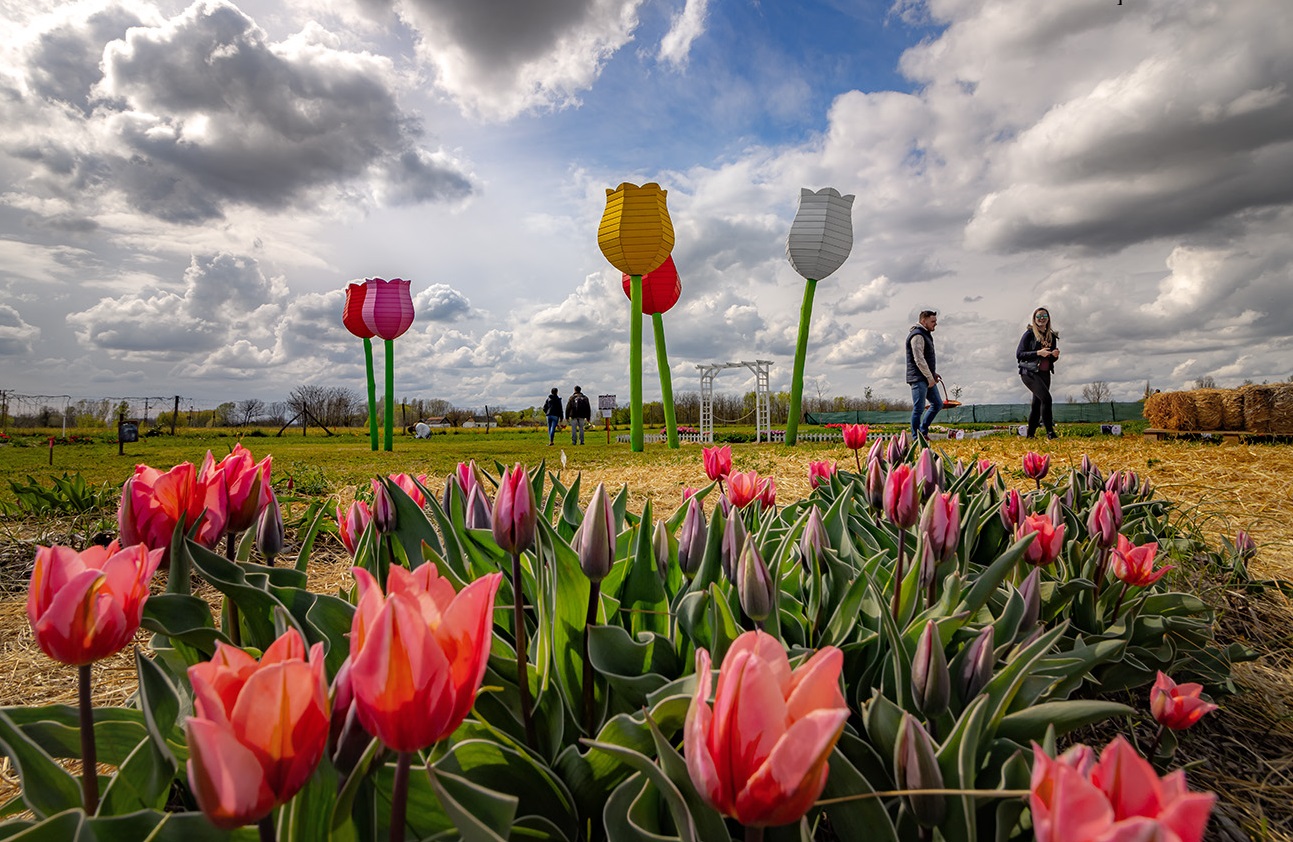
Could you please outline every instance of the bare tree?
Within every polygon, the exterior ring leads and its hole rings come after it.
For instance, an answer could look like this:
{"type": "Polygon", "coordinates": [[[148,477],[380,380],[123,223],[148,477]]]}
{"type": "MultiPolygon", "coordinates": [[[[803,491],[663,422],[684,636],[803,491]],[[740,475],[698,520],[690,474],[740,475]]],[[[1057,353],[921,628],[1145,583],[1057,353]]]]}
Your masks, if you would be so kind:
{"type": "Polygon", "coordinates": [[[1194,380],[1194,389],[1215,389],[1217,386],[1215,379],[1211,376],[1204,376],[1194,380]]]}
{"type": "Polygon", "coordinates": [[[1083,387],[1082,392],[1083,401],[1090,403],[1103,403],[1111,400],[1111,390],[1109,384],[1105,381],[1095,381],[1083,387]]]}
{"type": "Polygon", "coordinates": [[[450,425],[454,427],[459,427],[466,421],[471,420],[474,416],[471,410],[457,407],[452,407],[442,415],[450,425]]]}
{"type": "Polygon", "coordinates": [[[252,420],[261,417],[265,411],[265,402],[259,399],[251,398],[238,402],[236,409],[236,415],[240,419],[239,426],[246,426],[250,424],[252,420]]]}

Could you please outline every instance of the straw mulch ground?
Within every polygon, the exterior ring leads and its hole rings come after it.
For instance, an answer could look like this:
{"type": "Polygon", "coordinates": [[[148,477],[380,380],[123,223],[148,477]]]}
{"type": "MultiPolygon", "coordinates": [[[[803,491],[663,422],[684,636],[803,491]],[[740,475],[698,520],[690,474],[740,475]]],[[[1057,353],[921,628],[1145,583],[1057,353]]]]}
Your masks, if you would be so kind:
{"type": "MultiPolygon", "coordinates": [[[[1226,641],[1240,641],[1260,652],[1260,659],[1235,668],[1241,694],[1222,700],[1222,709],[1183,735],[1178,761],[1200,764],[1189,771],[1192,786],[1216,790],[1222,798],[1208,838],[1293,840],[1293,622],[1289,601],[1277,590],[1199,580],[1195,586],[1218,611],[1221,632],[1226,641]]],[[[1265,444],[1218,444],[1179,441],[1147,442],[1139,437],[1065,438],[1048,443],[1003,436],[935,443],[951,460],[989,458],[1001,464],[1008,483],[1022,489],[1032,486],[1020,470],[1020,457],[1029,447],[1051,453],[1053,473],[1077,466],[1084,452],[1105,470],[1129,469],[1148,479],[1215,543],[1243,527],[1254,537],[1260,548],[1251,569],[1255,577],[1293,582],[1293,489],[1286,478],[1293,475],[1293,446],[1265,444]]],[[[31,529],[10,523],[0,534],[0,705],[75,703],[73,671],[47,661],[34,646],[24,612],[22,586],[31,560],[31,529]]],[[[674,508],[684,487],[704,485],[699,446],[684,446],[683,450],[644,467],[604,468],[584,473],[585,496],[597,480],[615,488],[627,483],[636,511],[650,498],[656,507],[674,508]]],[[[734,446],[735,467],[776,477],[779,498],[791,500],[808,493],[808,461],[835,458],[844,468],[853,465],[852,454],[841,447],[813,446],[791,450],[765,446],[734,446]]],[[[125,653],[95,666],[95,698],[103,704],[119,704],[133,692],[133,663],[125,653]]],[[[331,592],[348,582],[347,561],[335,547],[322,548],[310,575],[312,588],[331,592]]],[[[6,762],[0,762],[0,800],[16,792],[16,778],[6,762]]],[[[571,463],[563,479],[570,482],[578,466],[571,463]]],[[[1141,724],[1140,739],[1149,739],[1150,730],[1141,724]]],[[[1146,709],[1148,700],[1128,700],[1146,709]]]]}

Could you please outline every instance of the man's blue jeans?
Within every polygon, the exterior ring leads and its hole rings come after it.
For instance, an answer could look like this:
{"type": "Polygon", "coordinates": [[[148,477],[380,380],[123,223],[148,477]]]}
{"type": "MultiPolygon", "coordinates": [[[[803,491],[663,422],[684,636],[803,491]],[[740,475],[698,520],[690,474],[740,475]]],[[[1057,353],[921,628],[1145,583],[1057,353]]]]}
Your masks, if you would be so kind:
{"type": "Polygon", "coordinates": [[[913,407],[911,425],[913,436],[922,436],[927,437],[929,428],[933,420],[943,407],[943,402],[940,392],[937,388],[930,388],[926,380],[921,380],[915,383],[910,384],[911,388],[913,407]],[[925,409],[925,403],[928,398],[929,407],[922,420],[922,413],[925,409]]]}
{"type": "Polygon", "coordinates": [[[547,418],[550,443],[553,443],[556,431],[561,420],[560,416],[548,415],[547,418]]]}

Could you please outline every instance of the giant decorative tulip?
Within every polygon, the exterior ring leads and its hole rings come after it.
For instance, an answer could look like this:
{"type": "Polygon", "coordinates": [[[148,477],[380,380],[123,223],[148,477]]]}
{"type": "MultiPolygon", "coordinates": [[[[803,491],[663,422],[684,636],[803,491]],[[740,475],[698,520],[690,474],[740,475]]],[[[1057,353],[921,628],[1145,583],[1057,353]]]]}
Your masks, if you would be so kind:
{"type": "Polygon", "coordinates": [[[1165,842],[1202,842],[1215,797],[1212,793],[1189,792],[1183,771],[1178,770],[1160,779],[1149,762],[1139,756],[1122,735],[1118,736],[1103,750],[1097,763],[1086,746],[1076,746],[1057,759],[1052,759],[1034,742],[1034,760],[1029,801],[1036,842],[1129,842],[1133,840],[1161,840],[1165,842]]]}
{"type": "Polygon", "coordinates": [[[343,314],[343,323],[349,332],[362,339],[365,352],[369,422],[370,445],[373,451],[378,450],[378,432],[376,416],[376,389],[372,343],[371,339],[376,334],[368,326],[364,319],[364,305],[368,289],[368,281],[363,284],[351,283],[347,286],[343,314]]]}
{"type": "Polygon", "coordinates": [[[1062,549],[1066,526],[1056,526],[1048,516],[1036,514],[1026,516],[1016,528],[1015,533],[1016,540],[1021,540],[1029,535],[1035,535],[1034,539],[1025,552],[1025,560],[1038,567],[1048,565],[1057,559],[1062,549]]]}
{"type": "Polygon", "coordinates": [[[1158,548],[1157,542],[1152,542],[1138,546],[1133,544],[1124,536],[1119,534],[1112,554],[1111,565],[1112,572],[1118,579],[1131,586],[1146,587],[1155,583],[1174,568],[1170,565],[1155,569],[1154,562],[1158,548]]]}
{"type": "Polygon", "coordinates": [[[799,208],[789,233],[786,250],[791,265],[806,281],[800,318],[785,439],[787,445],[795,445],[802,402],[802,387],[813,301],[816,283],[836,271],[850,255],[853,239],[851,211],[854,195],[843,196],[834,188],[825,188],[816,192],[801,188],[799,208]]]}
{"type": "Polygon", "coordinates": [[[225,502],[226,520],[224,529],[227,534],[236,535],[252,527],[267,503],[272,463],[272,456],[267,455],[258,464],[250,452],[238,442],[229,454],[217,463],[209,450],[198,473],[199,483],[205,483],[209,490],[208,494],[223,495],[225,502]]]}
{"type": "MultiPolygon", "coordinates": [[[[642,297],[642,312],[652,317],[658,372],[660,377],[667,443],[670,448],[676,449],[680,446],[673,398],[671,372],[668,362],[662,313],[667,312],[680,298],[681,285],[675,264],[671,255],[659,267],[641,276],[642,297]]],[[[632,304],[633,275],[623,274],[623,289],[632,304]]]]}
{"type": "Polygon", "coordinates": [[[118,518],[120,541],[127,545],[142,543],[151,549],[164,548],[161,565],[165,568],[169,566],[171,540],[177,524],[182,521],[187,532],[197,525],[196,540],[207,548],[215,548],[224,532],[227,499],[222,486],[201,479],[193,463],[185,462],[166,472],[141,464],[123,486],[118,518]]]}
{"type": "Polygon", "coordinates": [[[661,266],[673,251],[674,233],[666,202],[667,192],[654,182],[639,186],[623,182],[614,190],[607,190],[607,203],[598,231],[598,244],[606,259],[621,272],[630,276],[630,393],[631,449],[638,453],[644,450],[644,436],[642,415],[642,353],[643,276],[661,266]]]}
{"type": "Polygon", "coordinates": [[[414,321],[414,311],[410,289],[411,282],[396,278],[389,281],[379,278],[365,280],[367,289],[363,300],[362,313],[365,326],[376,336],[385,341],[385,392],[384,449],[391,452],[393,445],[394,359],[393,340],[404,334],[414,321]]]}
{"type": "Polygon", "coordinates": [[[1206,714],[1217,709],[1217,705],[1206,702],[1201,698],[1202,686],[1197,683],[1178,684],[1163,672],[1159,671],[1150,693],[1151,711],[1156,721],[1164,727],[1174,730],[1183,730],[1192,727],[1206,714]]]}
{"type": "Polygon", "coordinates": [[[227,830],[261,821],[277,806],[288,802],[309,780],[326,750],[330,719],[322,643],[315,643],[306,658],[305,644],[296,630],[290,629],[267,649],[259,662],[240,649],[218,642],[214,659],[189,667],[188,674],[194,690],[194,713],[186,723],[189,748],[188,777],[200,807],[214,825],[227,830]]]}
{"type": "Polygon", "coordinates": [[[703,464],[706,475],[712,481],[720,481],[728,476],[732,469],[732,456],[730,444],[719,447],[706,447],[702,449],[703,464]]]}
{"type": "Polygon", "coordinates": [[[92,663],[119,651],[131,642],[139,626],[143,608],[149,594],[149,583],[161,561],[163,549],[150,550],[141,543],[122,549],[114,542],[107,547],[92,546],[81,552],[62,546],[38,547],[27,598],[26,610],[36,642],[47,656],[61,663],[78,666],[92,663]]]}
{"type": "Polygon", "coordinates": [[[386,595],[368,571],[354,567],[359,596],[350,634],[351,680],[357,713],[366,730],[394,750],[407,753],[429,747],[455,731],[472,708],[485,671],[492,635],[492,604],[503,574],[493,573],[474,581],[457,594],[448,580],[440,576],[434,563],[425,563],[412,572],[400,566],[391,566],[386,595]]]}
{"type": "Polygon", "coordinates": [[[712,709],[709,703],[712,680],[710,655],[704,648],[696,652],[696,689],[687,714],[684,733],[684,750],[689,774],[702,798],[721,813],[753,828],[796,822],[812,806],[824,788],[828,773],[827,762],[849,714],[838,684],[843,661],[842,652],[826,646],[792,672],[783,645],[769,634],[758,631],[743,633],[728,650],[721,667],[712,709]]]}

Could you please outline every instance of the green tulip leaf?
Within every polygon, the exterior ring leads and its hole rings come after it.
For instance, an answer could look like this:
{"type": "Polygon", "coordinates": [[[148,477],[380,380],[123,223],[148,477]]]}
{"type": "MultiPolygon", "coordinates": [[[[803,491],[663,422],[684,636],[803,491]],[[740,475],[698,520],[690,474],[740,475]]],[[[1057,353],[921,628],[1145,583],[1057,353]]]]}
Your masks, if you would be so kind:
{"type": "Polygon", "coordinates": [[[1053,725],[1059,737],[1076,729],[1100,722],[1113,717],[1135,715],[1135,709],[1123,704],[1100,700],[1070,700],[1041,703],[1005,716],[997,728],[996,736],[1025,744],[1031,740],[1040,740],[1045,733],[1047,727],[1053,725]]]}
{"type": "Polygon", "coordinates": [[[22,797],[25,804],[40,819],[81,806],[81,793],[79,783],[33,740],[27,736],[7,714],[0,710],[0,747],[11,759],[23,784],[22,797]]]}
{"type": "Polygon", "coordinates": [[[188,594],[162,593],[151,596],[145,603],[140,626],[174,641],[180,641],[209,657],[214,654],[216,641],[230,642],[224,633],[215,628],[210,606],[205,600],[188,594]]]}
{"type": "Polygon", "coordinates": [[[518,802],[516,797],[495,791],[465,778],[442,770],[433,765],[427,769],[431,784],[437,798],[465,842],[503,842],[508,839],[518,802]]]}

